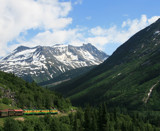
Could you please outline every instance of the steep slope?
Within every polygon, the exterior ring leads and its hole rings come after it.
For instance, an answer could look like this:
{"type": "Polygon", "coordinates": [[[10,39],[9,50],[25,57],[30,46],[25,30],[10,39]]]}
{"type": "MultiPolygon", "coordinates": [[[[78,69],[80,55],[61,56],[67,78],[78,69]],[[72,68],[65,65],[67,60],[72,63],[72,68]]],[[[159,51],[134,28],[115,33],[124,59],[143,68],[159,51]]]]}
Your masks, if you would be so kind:
{"type": "Polygon", "coordinates": [[[14,50],[12,53],[0,60],[0,70],[13,73],[29,81],[34,80],[37,82],[41,82],[49,80],[67,71],[78,68],[83,67],[91,66],[100,64],[101,63],[109,56],[104,53],[104,52],[98,50],[97,48],[90,44],[83,44],[83,46],[75,47],[76,46],[66,45],[55,45],[51,47],[47,46],[39,46],[31,48],[27,47],[21,46],[14,50]]]}
{"type": "Polygon", "coordinates": [[[160,19],[148,27],[139,32],[132,37],[115,51],[112,56],[111,56],[102,64],[90,72],[86,75],[74,81],[71,81],[57,87],[56,86],[56,90],[60,92],[65,96],[71,98],[72,102],[77,105],[82,105],[85,103],[89,103],[95,105],[101,102],[106,102],[109,107],[120,106],[126,107],[130,109],[139,109],[145,106],[151,109],[160,110],[160,100],[159,102],[160,96],[160,89],[159,91],[160,86],[159,82],[160,78],[160,19]]]}
{"type": "Polygon", "coordinates": [[[44,87],[51,87],[59,84],[65,81],[68,81],[75,78],[79,77],[84,74],[88,72],[97,66],[86,66],[88,67],[83,67],[70,70],[65,72],[61,74],[56,77],[54,77],[54,78],[47,81],[41,82],[37,84],[44,87]]]}
{"type": "Polygon", "coordinates": [[[43,109],[47,109],[55,107],[59,109],[59,110],[63,110],[68,109],[71,105],[69,101],[63,98],[57,94],[51,91],[45,89],[41,87],[37,86],[37,84],[33,82],[34,83],[30,83],[26,82],[20,78],[19,78],[12,74],[5,73],[0,71],[0,109],[7,108],[12,106],[20,108],[27,108],[36,109],[34,108],[43,109]],[[8,105],[10,106],[6,106],[7,105],[8,105]]]}

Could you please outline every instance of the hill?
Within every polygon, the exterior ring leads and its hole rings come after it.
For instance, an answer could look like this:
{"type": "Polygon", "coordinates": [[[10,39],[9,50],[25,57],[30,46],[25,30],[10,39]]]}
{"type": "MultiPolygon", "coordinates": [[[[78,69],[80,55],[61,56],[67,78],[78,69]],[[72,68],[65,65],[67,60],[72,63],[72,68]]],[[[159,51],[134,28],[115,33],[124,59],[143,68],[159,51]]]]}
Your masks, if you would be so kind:
{"type": "Polygon", "coordinates": [[[60,92],[66,97],[70,98],[74,105],[84,105],[84,103],[89,103],[93,105],[97,105],[102,102],[106,102],[108,107],[125,107],[129,109],[141,109],[145,107],[145,109],[149,109],[158,110],[160,109],[160,82],[159,84],[160,76],[160,19],[154,23],[146,28],[137,33],[133,36],[116,50],[106,61],[85,75],[78,79],[60,85],[56,87],[56,91],[60,92]]]}
{"type": "Polygon", "coordinates": [[[7,108],[12,106],[20,108],[26,108],[37,109],[35,108],[42,109],[47,109],[56,107],[57,108],[61,110],[63,110],[67,109],[71,105],[69,100],[65,99],[59,95],[53,92],[43,88],[39,86],[34,82],[30,83],[26,82],[20,78],[12,74],[5,73],[0,71],[0,109],[2,109],[7,108]]]}

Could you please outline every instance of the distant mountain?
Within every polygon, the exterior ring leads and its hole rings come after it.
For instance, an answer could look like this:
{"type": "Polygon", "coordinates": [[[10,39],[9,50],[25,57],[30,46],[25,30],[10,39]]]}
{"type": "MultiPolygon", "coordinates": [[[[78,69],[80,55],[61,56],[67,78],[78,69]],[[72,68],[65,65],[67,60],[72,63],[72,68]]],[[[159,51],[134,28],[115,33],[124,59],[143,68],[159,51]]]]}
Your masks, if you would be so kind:
{"type": "Polygon", "coordinates": [[[126,42],[117,49],[106,61],[82,77],[73,81],[73,80],[62,84],[56,87],[56,91],[60,92],[65,96],[70,98],[72,102],[76,105],[84,105],[84,103],[89,103],[93,105],[96,105],[102,102],[106,102],[108,106],[106,107],[125,107],[129,109],[139,109],[143,108],[147,109],[160,110],[160,18],[159,20],[146,28],[137,33],[126,42]]]}
{"type": "Polygon", "coordinates": [[[0,70],[13,73],[25,79],[26,80],[31,81],[33,80],[37,82],[41,82],[46,81],[58,76],[67,71],[74,69],[96,65],[100,64],[101,63],[106,59],[108,58],[108,55],[107,55],[103,52],[97,49],[97,48],[90,44],[82,44],[84,45],[78,47],[70,45],[56,45],[49,47],[51,46],[37,46],[32,48],[23,46],[20,46],[7,56],[1,59],[0,62],[0,70]]]}
{"type": "Polygon", "coordinates": [[[62,82],[71,80],[72,79],[79,77],[82,75],[83,75],[91,70],[97,66],[86,66],[88,67],[83,67],[70,70],[63,73],[59,75],[58,76],[51,79],[50,80],[38,83],[38,85],[49,88],[50,87],[55,86],[62,83],[62,82]]]}

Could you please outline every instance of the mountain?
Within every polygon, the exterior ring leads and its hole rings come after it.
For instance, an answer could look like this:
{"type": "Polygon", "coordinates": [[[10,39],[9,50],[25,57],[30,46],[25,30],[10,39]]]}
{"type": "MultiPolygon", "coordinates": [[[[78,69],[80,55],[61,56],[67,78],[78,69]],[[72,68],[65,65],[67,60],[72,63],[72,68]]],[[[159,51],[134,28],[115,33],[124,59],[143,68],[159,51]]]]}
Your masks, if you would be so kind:
{"type": "Polygon", "coordinates": [[[160,50],[160,18],[159,20],[137,33],[133,36],[116,50],[107,60],[95,68],[85,75],[78,79],[67,82],[60,85],[54,88],[56,91],[60,92],[65,96],[71,99],[72,103],[76,105],[84,105],[85,103],[89,103],[93,105],[97,105],[102,102],[106,102],[107,107],[125,107],[129,109],[140,109],[144,108],[147,109],[160,110],[160,50]]]}
{"type": "Polygon", "coordinates": [[[49,88],[50,87],[55,86],[65,81],[70,81],[68,80],[74,79],[81,76],[82,75],[88,72],[97,66],[86,66],[88,67],[83,67],[70,70],[65,72],[61,74],[56,77],[54,77],[54,78],[47,81],[42,82],[38,83],[38,85],[49,88]]]}
{"type": "Polygon", "coordinates": [[[103,62],[104,60],[108,58],[108,55],[107,55],[103,52],[97,49],[97,48],[90,44],[82,44],[84,45],[78,47],[70,45],[64,45],[44,46],[37,46],[32,48],[23,46],[20,46],[7,56],[1,59],[0,62],[0,70],[7,72],[10,72],[25,79],[26,80],[31,81],[33,80],[39,83],[40,82],[46,81],[56,77],[67,71],[74,69],[96,65],[97,65],[103,62]]]}

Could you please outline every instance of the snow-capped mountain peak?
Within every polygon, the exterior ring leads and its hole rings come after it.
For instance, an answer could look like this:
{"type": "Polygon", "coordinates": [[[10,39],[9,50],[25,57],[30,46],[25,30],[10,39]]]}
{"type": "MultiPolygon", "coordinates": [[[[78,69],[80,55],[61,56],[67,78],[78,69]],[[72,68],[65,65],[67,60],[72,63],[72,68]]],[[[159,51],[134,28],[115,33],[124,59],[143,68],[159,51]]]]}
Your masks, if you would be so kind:
{"type": "Polygon", "coordinates": [[[21,77],[28,76],[32,77],[34,80],[34,76],[39,78],[39,82],[43,81],[48,80],[60,74],[69,70],[88,66],[97,65],[103,62],[108,56],[103,52],[98,50],[97,48],[90,44],[82,44],[84,45],[78,47],[70,45],[66,45],[56,44],[58,45],[48,46],[37,46],[32,48],[23,46],[20,46],[17,48],[7,56],[1,59],[0,62],[0,70],[7,72],[11,72],[21,77]]]}

